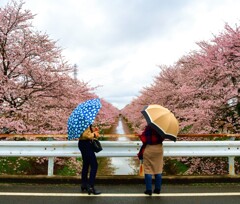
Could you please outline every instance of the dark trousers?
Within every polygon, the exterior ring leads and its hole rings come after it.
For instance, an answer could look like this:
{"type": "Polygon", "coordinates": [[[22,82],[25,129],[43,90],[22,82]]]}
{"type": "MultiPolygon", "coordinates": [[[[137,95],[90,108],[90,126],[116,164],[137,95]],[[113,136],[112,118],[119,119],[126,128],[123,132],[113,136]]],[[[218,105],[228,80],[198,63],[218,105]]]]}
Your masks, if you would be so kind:
{"type": "Polygon", "coordinates": [[[98,167],[96,156],[92,148],[90,140],[79,140],[78,145],[80,151],[81,151],[83,163],[82,170],[82,186],[88,186],[86,185],[94,186],[96,176],[98,167]],[[89,181],[88,178],[88,173],[90,167],[90,172],[89,181]]]}

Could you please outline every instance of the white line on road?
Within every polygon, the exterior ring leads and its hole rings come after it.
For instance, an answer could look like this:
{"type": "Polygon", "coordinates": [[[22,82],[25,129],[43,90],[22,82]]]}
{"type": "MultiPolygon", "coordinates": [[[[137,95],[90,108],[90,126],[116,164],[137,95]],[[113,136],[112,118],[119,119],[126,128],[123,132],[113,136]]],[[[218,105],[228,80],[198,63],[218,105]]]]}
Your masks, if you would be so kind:
{"type": "MultiPolygon", "coordinates": [[[[84,197],[95,196],[97,195],[91,195],[79,193],[33,193],[27,192],[29,193],[19,192],[0,192],[0,196],[33,196],[44,197],[48,196],[55,197],[84,197]]],[[[154,194],[151,196],[168,197],[190,197],[209,196],[240,196],[240,192],[221,192],[219,193],[168,193],[154,194]]],[[[101,194],[96,196],[106,197],[142,197],[149,196],[142,193],[141,194],[133,193],[123,193],[125,194],[119,193],[120,194],[114,193],[105,193],[101,194]]]]}

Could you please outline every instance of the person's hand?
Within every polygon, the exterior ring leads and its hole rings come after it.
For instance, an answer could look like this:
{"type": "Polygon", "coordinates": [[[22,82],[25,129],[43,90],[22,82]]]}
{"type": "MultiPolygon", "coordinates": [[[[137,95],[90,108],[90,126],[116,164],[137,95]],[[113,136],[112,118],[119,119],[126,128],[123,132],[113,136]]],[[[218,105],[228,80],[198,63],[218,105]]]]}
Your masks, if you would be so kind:
{"type": "Polygon", "coordinates": [[[99,132],[94,132],[95,137],[98,138],[99,136],[99,132]]]}

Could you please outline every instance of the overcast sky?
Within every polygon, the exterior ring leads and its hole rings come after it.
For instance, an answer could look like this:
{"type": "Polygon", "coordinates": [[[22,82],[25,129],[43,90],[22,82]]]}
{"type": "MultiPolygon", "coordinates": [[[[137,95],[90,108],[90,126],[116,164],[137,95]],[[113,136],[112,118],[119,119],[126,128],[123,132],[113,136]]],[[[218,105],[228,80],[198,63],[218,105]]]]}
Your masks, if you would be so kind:
{"type": "MultiPolygon", "coordinates": [[[[153,78],[160,72],[158,65],[173,65],[179,58],[193,50],[197,49],[196,42],[204,40],[210,40],[214,34],[219,34],[223,29],[226,22],[235,27],[235,24],[239,25],[240,15],[239,9],[240,5],[240,0],[24,0],[25,4],[24,8],[30,9],[32,13],[36,15],[33,22],[35,29],[47,33],[51,39],[58,40],[58,44],[63,50],[63,55],[70,64],[77,64],[78,68],[78,79],[89,82],[91,86],[102,85],[95,92],[100,96],[120,109],[132,101],[133,98],[138,96],[143,87],[148,86],[153,82],[153,78]]],[[[6,6],[7,0],[0,0],[0,7],[6,6]]]]}

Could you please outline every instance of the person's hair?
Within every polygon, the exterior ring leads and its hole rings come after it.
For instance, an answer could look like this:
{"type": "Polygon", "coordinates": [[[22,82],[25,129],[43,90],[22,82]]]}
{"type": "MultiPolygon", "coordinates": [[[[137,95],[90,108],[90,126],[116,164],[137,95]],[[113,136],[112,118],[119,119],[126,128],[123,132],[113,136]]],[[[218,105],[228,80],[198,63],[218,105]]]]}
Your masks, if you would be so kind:
{"type": "Polygon", "coordinates": [[[89,127],[91,132],[93,132],[92,123],[89,127]]]}

